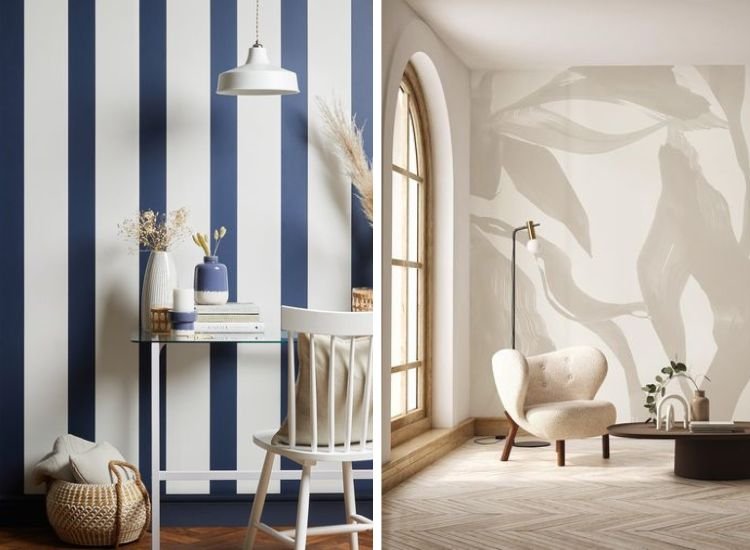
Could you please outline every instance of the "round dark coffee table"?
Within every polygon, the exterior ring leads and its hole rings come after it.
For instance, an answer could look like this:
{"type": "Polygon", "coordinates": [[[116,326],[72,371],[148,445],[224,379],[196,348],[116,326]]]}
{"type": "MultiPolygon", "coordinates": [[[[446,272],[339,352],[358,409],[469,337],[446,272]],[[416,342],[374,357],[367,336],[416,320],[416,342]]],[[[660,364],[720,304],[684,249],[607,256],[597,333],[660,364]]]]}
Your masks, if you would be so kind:
{"type": "Polygon", "coordinates": [[[674,471],[675,475],[686,478],[706,480],[727,480],[750,479],[750,422],[735,422],[737,431],[718,433],[693,433],[681,427],[673,427],[671,431],[656,430],[654,423],[640,423],[616,424],[608,427],[608,433],[614,436],[641,439],[671,439],[675,440],[674,471]]]}

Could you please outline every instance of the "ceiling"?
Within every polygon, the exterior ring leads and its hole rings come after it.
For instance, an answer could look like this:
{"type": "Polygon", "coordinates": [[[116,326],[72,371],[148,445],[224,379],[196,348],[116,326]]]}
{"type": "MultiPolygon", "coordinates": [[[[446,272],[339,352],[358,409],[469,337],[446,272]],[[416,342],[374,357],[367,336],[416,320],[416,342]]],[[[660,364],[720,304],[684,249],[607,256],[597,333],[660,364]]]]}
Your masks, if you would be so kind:
{"type": "Polygon", "coordinates": [[[750,64],[750,0],[405,0],[471,69],[493,69],[512,66],[544,65],[548,66],[614,64],[750,64]]]}

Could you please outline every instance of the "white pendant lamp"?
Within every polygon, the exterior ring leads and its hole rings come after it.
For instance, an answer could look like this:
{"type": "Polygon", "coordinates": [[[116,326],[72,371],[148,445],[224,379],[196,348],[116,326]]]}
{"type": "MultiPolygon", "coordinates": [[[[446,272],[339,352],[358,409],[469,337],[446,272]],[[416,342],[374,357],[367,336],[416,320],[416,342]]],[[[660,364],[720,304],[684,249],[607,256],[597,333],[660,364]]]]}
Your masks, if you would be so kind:
{"type": "Polygon", "coordinates": [[[285,95],[299,93],[296,73],[270,63],[267,51],[260,42],[259,29],[259,0],[256,0],[256,41],[249,51],[246,64],[224,72],[219,75],[216,93],[220,95],[285,95]]]}

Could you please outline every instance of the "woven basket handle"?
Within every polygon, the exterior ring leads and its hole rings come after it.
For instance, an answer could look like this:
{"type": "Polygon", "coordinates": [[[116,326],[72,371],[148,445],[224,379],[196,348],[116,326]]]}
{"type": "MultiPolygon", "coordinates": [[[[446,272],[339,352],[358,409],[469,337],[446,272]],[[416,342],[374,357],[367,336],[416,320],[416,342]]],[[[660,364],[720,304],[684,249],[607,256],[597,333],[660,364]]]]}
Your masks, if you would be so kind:
{"type": "Polygon", "coordinates": [[[146,520],[137,540],[139,541],[151,521],[151,504],[148,492],[142,481],[139,470],[131,464],[123,461],[113,460],[108,463],[109,471],[117,478],[116,489],[117,506],[115,523],[114,544],[115,548],[119,548],[119,541],[122,524],[122,510],[123,490],[122,485],[126,480],[123,476],[122,468],[126,468],[134,472],[136,485],[139,489],[144,497],[147,515],[146,520]]]}

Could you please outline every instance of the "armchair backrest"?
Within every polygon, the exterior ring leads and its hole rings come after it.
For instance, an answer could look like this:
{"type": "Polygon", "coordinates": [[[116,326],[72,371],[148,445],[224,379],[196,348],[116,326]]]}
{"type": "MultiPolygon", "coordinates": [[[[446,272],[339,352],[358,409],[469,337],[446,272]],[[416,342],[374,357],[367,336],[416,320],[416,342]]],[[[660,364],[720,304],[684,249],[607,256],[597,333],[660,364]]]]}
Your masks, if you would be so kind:
{"type": "Polygon", "coordinates": [[[508,414],[517,421],[524,418],[524,406],[529,380],[529,368],[526,360],[521,353],[513,349],[503,349],[494,354],[492,360],[493,375],[499,397],[503,406],[508,414]]]}
{"type": "Polygon", "coordinates": [[[524,406],[529,406],[542,403],[576,400],[592,400],[605,378],[608,369],[606,358],[598,349],[588,346],[576,346],[526,358],[528,366],[529,380],[524,406]]]}
{"type": "Polygon", "coordinates": [[[289,343],[288,362],[288,443],[290,447],[301,447],[318,452],[347,452],[355,446],[362,450],[366,448],[368,434],[372,432],[372,339],[373,333],[372,312],[340,312],[320,311],[281,306],[281,328],[288,332],[289,343]],[[325,346],[325,365],[316,365],[318,346],[325,346]],[[298,392],[303,392],[304,410],[298,410],[298,392]],[[356,358],[360,358],[363,352],[367,355],[358,367],[364,367],[364,371],[355,367],[356,358]],[[294,383],[296,363],[301,368],[298,383],[294,383]],[[300,335],[299,344],[308,348],[303,350],[294,345],[295,337],[300,335]],[[325,402],[319,404],[319,395],[325,402]],[[303,367],[302,356],[306,358],[303,367]],[[305,442],[301,437],[303,429],[305,442]]]}
{"type": "Polygon", "coordinates": [[[492,363],[494,377],[498,393],[505,409],[516,420],[521,419],[525,416],[524,409],[529,406],[544,403],[575,400],[589,400],[593,398],[606,377],[607,363],[605,356],[596,348],[588,346],[575,346],[540,355],[525,357],[516,350],[508,349],[500,350],[493,356],[492,363]]]}

